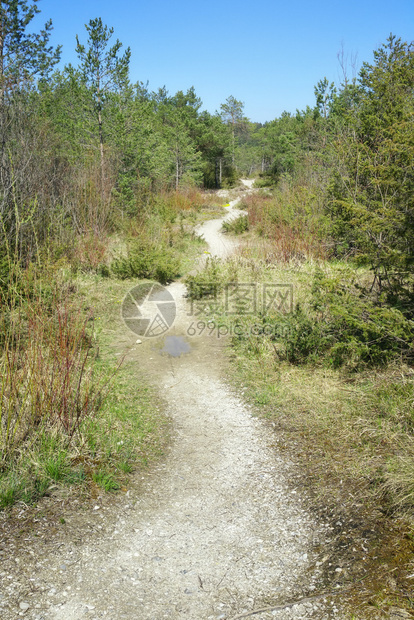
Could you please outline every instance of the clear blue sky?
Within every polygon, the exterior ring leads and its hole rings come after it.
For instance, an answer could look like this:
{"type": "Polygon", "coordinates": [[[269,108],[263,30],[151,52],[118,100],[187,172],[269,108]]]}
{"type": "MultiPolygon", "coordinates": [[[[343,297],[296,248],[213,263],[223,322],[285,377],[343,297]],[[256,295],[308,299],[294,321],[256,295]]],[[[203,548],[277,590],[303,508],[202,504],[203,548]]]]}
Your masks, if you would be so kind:
{"type": "Polygon", "coordinates": [[[346,2],[297,0],[264,0],[257,2],[241,0],[72,0],[38,0],[41,13],[36,21],[52,18],[54,27],[53,44],[63,44],[62,62],[76,64],[75,35],[86,41],[85,24],[92,18],[101,17],[103,22],[115,29],[114,37],[132,49],[131,81],[149,81],[150,91],[165,85],[170,94],[194,86],[197,94],[203,100],[203,108],[214,113],[230,94],[245,103],[245,115],[254,121],[263,122],[276,118],[285,110],[292,112],[314,105],[314,85],[326,75],[330,81],[339,81],[340,71],[337,55],[342,45],[348,57],[357,54],[358,67],[365,61],[372,61],[372,51],[385,41],[391,32],[407,41],[414,40],[414,0],[350,0],[346,2]]]}

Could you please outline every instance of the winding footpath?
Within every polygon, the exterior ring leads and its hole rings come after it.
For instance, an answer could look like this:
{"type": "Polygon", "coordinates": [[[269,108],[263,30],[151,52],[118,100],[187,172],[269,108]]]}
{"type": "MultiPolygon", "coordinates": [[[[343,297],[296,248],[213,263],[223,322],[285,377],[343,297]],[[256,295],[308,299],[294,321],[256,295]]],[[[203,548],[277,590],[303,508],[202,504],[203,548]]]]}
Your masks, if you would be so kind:
{"type": "MultiPolygon", "coordinates": [[[[37,568],[32,581],[47,585],[33,595],[28,608],[18,610],[15,616],[3,616],[4,620],[22,615],[33,620],[129,619],[134,620],[188,619],[195,620],[231,620],[253,616],[262,620],[296,618],[342,618],[330,597],[317,596],[320,574],[317,560],[327,531],[306,509],[300,495],[289,482],[293,465],[275,451],[276,439],[224,380],[225,360],[222,341],[213,335],[190,338],[187,334],[189,318],[184,284],[176,283],[168,287],[176,301],[178,312],[171,334],[184,344],[187,352],[177,356],[161,351],[164,341],[147,340],[133,351],[137,367],[159,385],[173,421],[173,442],[167,457],[145,476],[139,489],[131,490],[103,534],[96,530],[79,545],[67,544],[37,568]]],[[[222,219],[205,223],[198,232],[204,235],[212,255],[224,257],[231,253],[235,244],[220,233],[222,219]]],[[[103,510],[91,511],[90,520],[101,523],[105,521],[103,510]]],[[[131,345],[135,339],[125,329],[125,338],[131,345]]],[[[226,218],[235,217],[234,201],[226,218]]]]}

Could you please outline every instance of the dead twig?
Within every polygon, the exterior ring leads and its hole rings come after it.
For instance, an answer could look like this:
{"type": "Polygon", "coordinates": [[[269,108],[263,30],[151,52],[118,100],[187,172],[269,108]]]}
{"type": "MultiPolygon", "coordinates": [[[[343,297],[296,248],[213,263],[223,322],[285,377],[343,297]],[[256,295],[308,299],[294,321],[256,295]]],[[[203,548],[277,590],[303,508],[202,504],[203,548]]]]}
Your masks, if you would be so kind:
{"type": "Polygon", "coordinates": [[[283,605],[280,605],[262,608],[243,613],[233,617],[228,620],[238,620],[262,613],[274,611],[281,611],[292,607],[296,605],[303,604],[334,594],[339,593],[335,591],[329,591],[324,593],[306,597],[292,601],[283,605]]]}

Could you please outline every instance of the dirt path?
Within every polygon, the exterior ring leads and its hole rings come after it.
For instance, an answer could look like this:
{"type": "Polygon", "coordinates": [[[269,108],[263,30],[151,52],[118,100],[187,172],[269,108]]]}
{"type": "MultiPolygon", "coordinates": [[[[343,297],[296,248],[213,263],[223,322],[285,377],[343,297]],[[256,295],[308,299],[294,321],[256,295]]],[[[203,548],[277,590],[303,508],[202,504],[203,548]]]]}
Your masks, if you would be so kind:
{"type": "MultiPolygon", "coordinates": [[[[254,610],[270,608],[254,616],[263,620],[274,618],[339,618],[339,613],[332,602],[321,597],[305,598],[318,590],[319,569],[317,561],[325,536],[325,528],[306,511],[299,493],[288,484],[292,465],[274,452],[275,440],[264,425],[253,417],[241,398],[230,389],[222,379],[226,367],[222,341],[213,336],[190,338],[186,334],[189,318],[184,286],[176,282],[168,288],[177,302],[178,316],[171,333],[188,352],[177,357],[164,352],[167,340],[150,339],[135,348],[134,360],[159,386],[169,406],[174,428],[174,440],[168,457],[144,478],[141,488],[130,491],[124,503],[105,512],[99,503],[88,517],[91,531],[80,544],[66,543],[50,557],[33,563],[32,593],[21,602],[15,613],[5,610],[4,620],[23,616],[36,620],[120,619],[153,620],[169,619],[213,620],[239,618],[254,610]]],[[[231,252],[235,244],[220,234],[221,220],[204,224],[200,230],[208,242],[211,254],[225,256],[231,252]]],[[[235,211],[230,205],[227,217],[234,217],[235,211]]],[[[134,335],[125,337],[134,343],[134,335]]]]}
{"type": "Polygon", "coordinates": [[[236,208],[240,198],[238,198],[231,201],[228,207],[225,207],[227,214],[224,218],[220,219],[212,220],[206,222],[201,226],[196,229],[196,232],[203,237],[208,244],[209,255],[221,258],[225,258],[233,253],[238,244],[238,240],[230,236],[224,235],[220,232],[222,226],[223,220],[232,220],[245,213],[246,212],[236,208]]]}
{"type": "Polygon", "coordinates": [[[252,189],[255,181],[255,179],[241,179],[242,184],[246,187],[250,189],[252,189]]]}

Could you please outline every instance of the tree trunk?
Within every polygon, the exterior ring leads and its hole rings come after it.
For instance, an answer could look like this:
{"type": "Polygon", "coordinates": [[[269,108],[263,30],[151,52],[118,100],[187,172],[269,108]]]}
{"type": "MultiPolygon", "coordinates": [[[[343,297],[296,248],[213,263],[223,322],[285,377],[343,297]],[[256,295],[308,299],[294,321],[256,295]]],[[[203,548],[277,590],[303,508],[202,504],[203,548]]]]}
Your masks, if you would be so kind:
{"type": "Polygon", "coordinates": [[[4,66],[4,25],[0,21],[0,150],[0,179],[4,190],[6,181],[4,172],[5,170],[5,164],[4,160],[6,148],[5,124],[5,89],[4,66]]]}
{"type": "Polygon", "coordinates": [[[101,194],[102,202],[104,202],[105,184],[105,173],[104,150],[103,129],[101,111],[100,109],[98,112],[99,135],[100,149],[100,164],[101,190],[101,194]]]}
{"type": "Polygon", "coordinates": [[[176,156],[176,190],[178,190],[179,184],[180,175],[179,172],[179,158],[180,157],[176,156]]]}

